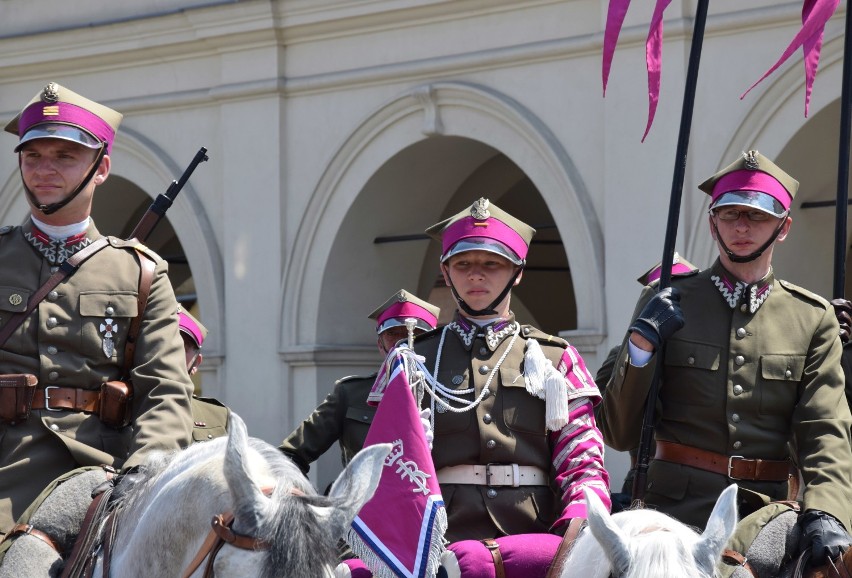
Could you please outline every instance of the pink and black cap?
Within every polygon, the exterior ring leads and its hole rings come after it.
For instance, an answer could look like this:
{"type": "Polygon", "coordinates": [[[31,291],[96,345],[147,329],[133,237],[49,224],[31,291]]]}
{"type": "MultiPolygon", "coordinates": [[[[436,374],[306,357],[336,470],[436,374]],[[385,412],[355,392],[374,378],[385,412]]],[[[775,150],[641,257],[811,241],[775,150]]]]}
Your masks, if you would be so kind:
{"type": "Polygon", "coordinates": [[[738,205],[749,206],[779,218],[785,216],[789,211],[794,197],[799,187],[799,182],[781,169],[770,160],[754,149],[742,154],[741,158],[711,177],[698,187],[711,196],[710,210],[725,206],[738,205]]]}
{"type": "Polygon", "coordinates": [[[179,328],[180,332],[193,341],[198,348],[201,348],[208,332],[206,328],[193,316],[181,307],[178,308],[179,328]]]}
{"type": "Polygon", "coordinates": [[[37,139],[54,138],[75,142],[92,149],[99,149],[105,146],[106,154],[110,153],[117,129],[123,117],[120,113],[84,97],[58,84],[51,82],[29,102],[23,110],[5,126],[5,130],[20,137],[19,143],[14,150],[18,152],[25,143],[37,139]]]}
{"type": "Polygon", "coordinates": [[[454,255],[468,251],[477,250],[487,251],[503,256],[516,265],[524,265],[532,237],[535,233],[535,229],[505,212],[485,198],[480,198],[467,209],[427,229],[429,235],[442,243],[441,263],[445,262],[454,255]]]}
{"type": "Polygon", "coordinates": [[[406,319],[412,318],[416,320],[416,328],[426,331],[434,329],[437,325],[440,309],[432,304],[422,300],[402,288],[378,308],[370,314],[369,318],[375,320],[377,324],[376,332],[380,334],[391,327],[405,326],[406,319]]]}

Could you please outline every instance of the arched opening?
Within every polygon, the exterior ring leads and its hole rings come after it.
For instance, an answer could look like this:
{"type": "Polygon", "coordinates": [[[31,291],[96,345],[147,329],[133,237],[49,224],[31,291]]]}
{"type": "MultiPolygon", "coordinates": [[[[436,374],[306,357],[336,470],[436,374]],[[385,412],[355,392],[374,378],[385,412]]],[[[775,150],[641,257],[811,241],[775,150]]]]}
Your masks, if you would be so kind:
{"type": "MultiPolygon", "coordinates": [[[[112,235],[121,238],[128,238],[153,201],[140,187],[122,176],[112,174],[97,190],[91,216],[100,232],[105,235],[112,235]]],[[[168,217],[164,216],[144,243],[169,263],[168,274],[178,302],[193,314],[200,317],[194,281],[189,263],[183,248],[168,217]]],[[[201,391],[202,376],[199,371],[192,377],[197,393],[201,391]]]]}

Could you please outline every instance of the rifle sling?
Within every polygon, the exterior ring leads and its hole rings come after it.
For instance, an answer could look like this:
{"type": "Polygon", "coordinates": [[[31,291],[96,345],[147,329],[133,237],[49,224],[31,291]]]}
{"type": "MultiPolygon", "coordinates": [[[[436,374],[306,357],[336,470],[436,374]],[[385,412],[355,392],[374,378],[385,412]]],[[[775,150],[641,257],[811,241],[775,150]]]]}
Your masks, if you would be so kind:
{"type": "Polygon", "coordinates": [[[24,311],[13,314],[0,331],[0,347],[2,347],[11,335],[47,295],[51,291],[61,282],[75,272],[84,261],[108,245],[107,237],[102,237],[76,253],[62,263],[57,270],[30,298],[24,311]]]}

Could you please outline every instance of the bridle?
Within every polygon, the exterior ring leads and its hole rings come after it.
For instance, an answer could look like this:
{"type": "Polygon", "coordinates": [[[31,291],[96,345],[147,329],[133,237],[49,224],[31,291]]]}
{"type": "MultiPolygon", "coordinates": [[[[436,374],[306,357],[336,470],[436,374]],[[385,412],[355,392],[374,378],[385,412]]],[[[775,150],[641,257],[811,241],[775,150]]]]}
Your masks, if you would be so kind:
{"type": "MultiPolygon", "coordinates": [[[[239,534],[233,530],[234,515],[232,511],[226,511],[213,517],[211,521],[211,528],[194,558],[183,573],[182,578],[189,578],[201,565],[207,559],[203,578],[213,578],[214,574],[213,568],[216,556],[226,543],[239,549],[259,551],[270,549],[270,544],[253,536],[239,534]]],[[[263,487],[262,491],[266,496],[270,496],[274,489],[273,487],[263,487]]],[[[293,487],[289,493],[299,496],[304,496],[303,492],[293,487]]]]}

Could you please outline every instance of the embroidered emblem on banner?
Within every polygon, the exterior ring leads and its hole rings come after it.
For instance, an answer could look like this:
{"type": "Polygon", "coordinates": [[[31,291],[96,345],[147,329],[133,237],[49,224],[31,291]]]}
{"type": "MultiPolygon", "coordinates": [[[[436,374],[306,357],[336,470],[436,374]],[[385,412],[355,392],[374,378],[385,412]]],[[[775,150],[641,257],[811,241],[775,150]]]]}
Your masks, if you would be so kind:
{"type": "Polygon", "coordinates": [[[420,470],[416,462],[410,459],[405,460],[403,454],[403,443],[401,439],[398,439],[393,442],[392,450],[384,462],[385,467],[398,466],[395,473],[400,474],[400,479],[409,481],[414,487],[411,491],[414,493],[420,493],[424,495],[430,494],[430,490],[427,484],[427,479],[432,476],[420,470]]]}
{"type": "Polygon", "coordinates": [[[111,358],[115,350],[114,335],[118,329],[118,324],[114,322],[112,318],[106,318],[103,323],[100,324],[100,331],[103,335],[102,349],[107,358],[111,358]]]}

